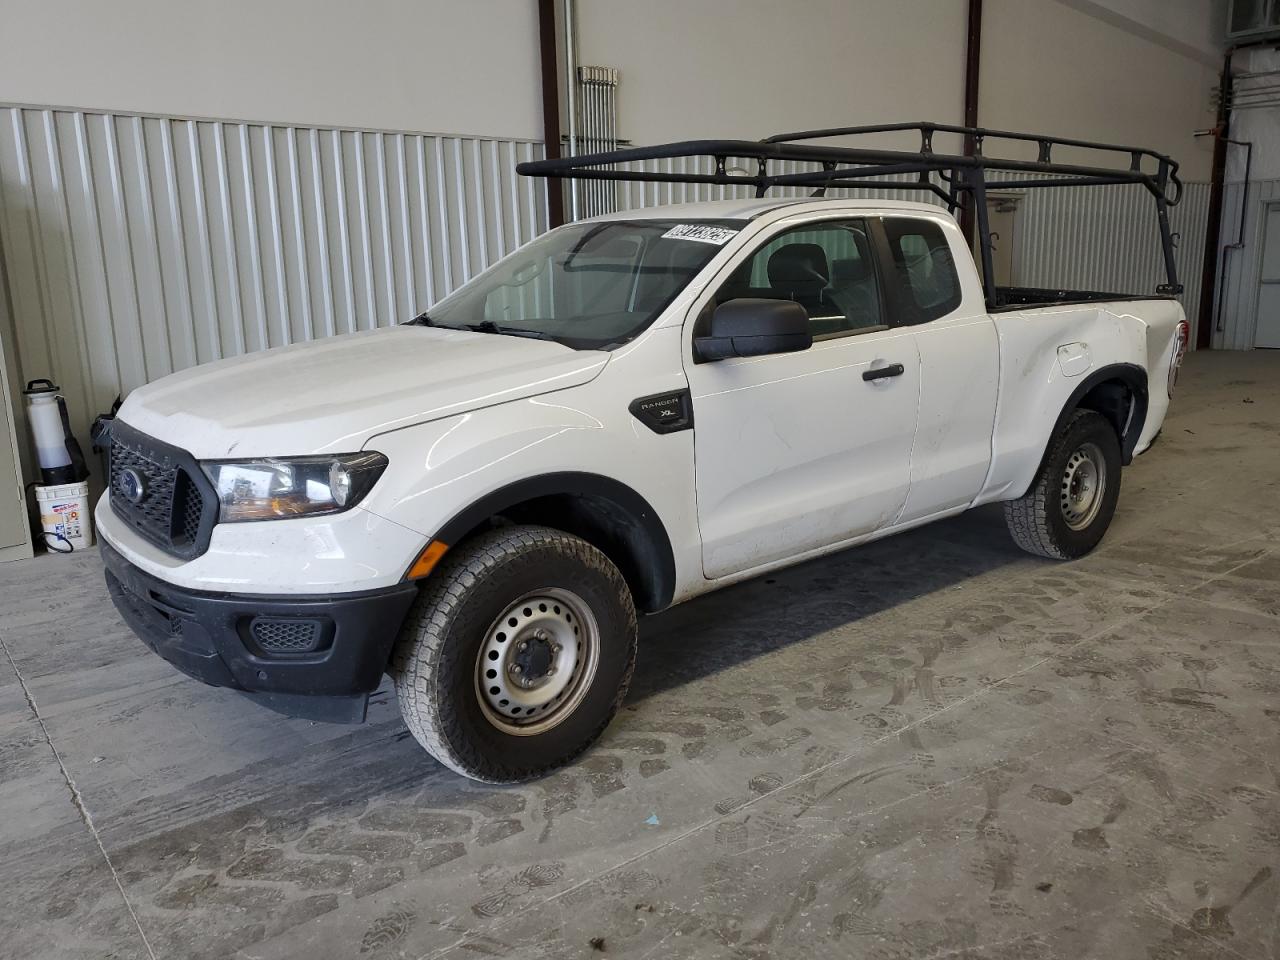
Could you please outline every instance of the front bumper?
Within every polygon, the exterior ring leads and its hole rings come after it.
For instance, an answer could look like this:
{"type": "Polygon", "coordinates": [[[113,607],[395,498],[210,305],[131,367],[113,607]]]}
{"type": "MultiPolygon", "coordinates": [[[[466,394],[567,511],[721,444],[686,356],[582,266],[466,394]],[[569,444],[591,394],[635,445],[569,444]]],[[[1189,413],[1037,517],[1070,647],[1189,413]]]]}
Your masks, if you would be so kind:
{"type": "Polygon", "coordinates": [[[140,570],[104,541],[101,546],[109,592],[124,621],[151,649],[182,672],[207,684],[239,690],[268,708],[293,716],[342,722],[363,722],[368,695],[378,687],[405,616],[417,593],[416,585],[406,584],[360,593],[261,596],[199,591],[175,586],[140,570]],[[278,641],[295,635],[306,638],[305,649],[280,648],[278,641]]]}
{"type": "Polygon", "coordinates": [[[111,504],[109,491],[102,494],[95,511],[95,533],[126,556],[132,565],[176,588],[219,595],[230,592],[296,596],[300,599],[369,592],[400,586],[404,573],[427,543],[427,537],[368,512],[359,505],[342,513],[254,523],[218,523],[212,530],[207,551],[192,559],[183,561],[145,540],[118,516],[111,504]]]}

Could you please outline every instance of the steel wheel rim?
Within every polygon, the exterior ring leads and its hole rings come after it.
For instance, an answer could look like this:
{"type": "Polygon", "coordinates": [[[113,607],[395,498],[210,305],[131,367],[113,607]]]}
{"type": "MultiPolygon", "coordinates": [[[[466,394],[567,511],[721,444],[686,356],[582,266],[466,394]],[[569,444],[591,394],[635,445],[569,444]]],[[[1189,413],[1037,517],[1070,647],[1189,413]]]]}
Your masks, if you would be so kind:
{"type": "Polygon", "coordinates": [[[1077,531],[1087,528],[1097,516],[1101,508],[1106,484],[1106,465],[1101,448],[1089,441],[1076,449],[1068,459],[1060,488],[1060,503],[1064,520],[1070,529],[1077,531]]]}
{"type": "Polygon", "coordinates": [[[580,704],[592,682],[599,662],[600,638],[598,623],[588,604],[574,592],[560,588],[545,588],[530,592],[511,603],[486,631],[477,658],[475,677],[476,695],[483,714],[491,724],[507,734],[530,736],[546,732],[567,719],[580,704]]]}

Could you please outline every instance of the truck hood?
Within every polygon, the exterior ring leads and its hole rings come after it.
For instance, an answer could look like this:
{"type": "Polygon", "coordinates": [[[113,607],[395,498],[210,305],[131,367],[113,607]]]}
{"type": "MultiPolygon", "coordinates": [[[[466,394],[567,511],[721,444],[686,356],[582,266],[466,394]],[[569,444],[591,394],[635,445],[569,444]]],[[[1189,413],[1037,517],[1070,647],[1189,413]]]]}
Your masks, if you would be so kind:
{"type": "Polygon", "coordinates": [[[602,370],[610,355],[599,351],[577,351],[555,342],[422,326],[399,326],[292,345],[202,365],[161,379],[132,392],[119,411],[119,418],[142,432],[186,450],[199,459],[302,455],[358,451],[375,435],[414,424],[587,383],[602,370]]]}

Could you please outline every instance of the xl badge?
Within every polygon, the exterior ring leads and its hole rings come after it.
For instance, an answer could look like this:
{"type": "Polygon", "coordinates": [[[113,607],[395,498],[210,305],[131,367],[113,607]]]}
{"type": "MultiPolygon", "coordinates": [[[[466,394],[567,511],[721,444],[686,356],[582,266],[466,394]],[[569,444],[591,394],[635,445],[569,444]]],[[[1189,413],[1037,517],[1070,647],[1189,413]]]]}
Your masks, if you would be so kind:
{"type": "Polygon", "coordinates": [[[126,468],[118,475],[117,486],[121,494],[126,500],[135,505],[140,504],[146,495],[146,486],[144,478],[136,469],[126,468]]]}

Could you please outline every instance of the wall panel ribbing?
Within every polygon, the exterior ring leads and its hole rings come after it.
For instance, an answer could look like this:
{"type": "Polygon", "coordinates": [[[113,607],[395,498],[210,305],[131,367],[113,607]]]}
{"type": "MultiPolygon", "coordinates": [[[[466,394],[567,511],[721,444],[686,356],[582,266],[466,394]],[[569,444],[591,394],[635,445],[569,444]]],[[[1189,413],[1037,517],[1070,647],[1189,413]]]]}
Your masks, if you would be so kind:
{"type": "Polygon", "coordinates": [[[64,387],[77,434],[120,393],[190,365],[284,344],[392,324],[409,318],[500,257],[547,228],[545,183],[515,175],[516,163],[543,156],[541,143],[388,132],[283,126],[0,105],[0,252],[14,312],[12,336],[21,380],[48,375],[64,387]]]}

